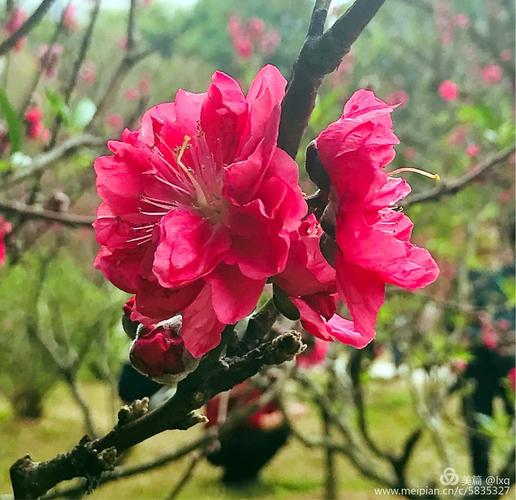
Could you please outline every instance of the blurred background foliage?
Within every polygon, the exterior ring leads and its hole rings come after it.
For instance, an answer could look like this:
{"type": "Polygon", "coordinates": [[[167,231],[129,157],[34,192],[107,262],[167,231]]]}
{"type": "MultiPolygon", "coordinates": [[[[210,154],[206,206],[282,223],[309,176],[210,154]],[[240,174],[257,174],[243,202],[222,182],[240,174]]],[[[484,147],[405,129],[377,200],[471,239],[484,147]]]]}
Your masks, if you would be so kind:
{"type": "MultiPolygon", "coordinates": [[[[126,55],[127,9],[121,3],[104,1],[75,90],[67,101],[64,90],[71,77],[93,2],[77,0],[77,27],[58,36],[63,49],[57,64],[57,78],[38,77],[38,47],[52,40],[64,2],[58,2],[29,37],[24,48],[3,58],[0,106],[2,137],[8,136],[11,147],[2,143],[0,174],[5,180],[24,172],[33,157],[45,150],[45,142],[27,137],[23,115],[29,101],[42,109],[44,126],[50,129],[58,116],[61,121],[61,141],[85,132],[102,137],[116,137],[123,126],[135,126],[142,111],[151,104],[171,99],[179,87],[198,92],[206,89],[211,74],[218,69],[231,73],[246,88],[258,68],[269,62],[278,66],[287,78],[303,42],[313,2],[306,0],[200,0],[196,2],[142,1],[136,14],[135,53],[147,52],[117,84],[104,109],[98,107],[121,61],[126,55]],[[273,43],[265,48],[257,42],[243,55],[232,42],[230,24],[233,16],[245,31],[252,19],[261,19],[273,43]]],[[[382,98],[399,107],[394,114],[395,131],[401,139],[392,168],[411,166],[438,173],[445,181],[461,177],[476,168],[480,162],[514,143],[514,2],[510,0],[389,0],[338,68],[323,84],[305,138],[305,145],[341,113],[343,102],[359,87],[371,88],[382,98]],[[457,84],[458,97],[447,101],[440,94],[440,84],[447,79],[457,84]]],[[[452,375],[437,384],[452,392],[456,378],[475,357],[475,346],[485,346],[487,335],[496,336],[495,349],[502,357],[514,353],[514,170],[507,163],[453,196],[406,208],[415,225],[415,240],[430,249],[441,267],[441,276],[435,285],[421,293],[390,291],[378,324],[378,340],[371,351],[371,362],[378,367],[363,378],[371,397],[371,417],[383,442],[402,431],[405,423],[391,424],[403,410],[409,423],[417,420],[409,402],[409,391],[396,377],[386,383],[381,361],[431,372],[436,367],[448,367],[452,375]]],[[[89,403],[98,422],[109,423],[108,411],[97,404],[103,390],[117,407],[112,396],[122,361],[127,357],[128,341],[118,324],[125,296],[106,283],[92,267],[96,246],[91,230],[74,229],[8,216],[15,228],[8,241],[9,261],[0,272],[0,441],[19,429],[17,418],[38,418],[67,410],[60,401],[74,401],[64,394],[63,372],[40,342],[53,346],[58,359],[72,367],[73,376],[93,400],[89,403]]],[[[97,203],[91,162],[99,151],[91,146],[65,158],[33,183],[20,184],[1,194],[47,208],[63,197],[73,213],[93,214],[97,203]]],[[[505,452],[504,441],[512,424],[500,407],[483,423],[505,452]]],[[[447,420],[446,429],[456,456],[465,464],[465,429],[447,420]]],[[[305,492],[276,490],[281,497],[308,498],[321,480],[315,468],[301,471],[308,478],[305,492]]],[[[344,463],[338,465],[346,488],[362,492],[369,482],[356,478],[344,463]]],[[[414,193],[434,188],[432,180],[408,174],[414,193]]],[[[428,450],[419,450],[414,467],[433,463],[428,450]]],[[[77,436],[64,433],[54,452],[73,443],[77,436]]],[[[329,22],[350,4],[336,1],[329,22]]],[[[444,405],[448,413],[460,414],[457,401],[444,405]]],[[[151,486],[144,495],[134,483],[131,493],[152,499],[151,486]]],[[[4,466],[25,451],[14,447],[4,466]]],[[[305,192],[314,191],[301,168],[305,192]]],[[[7,491],[7,477],[3,466],[0,488],[7,491]]],[[[312,407],[305,426],[315,426],[312,407]]],[[[339,346],[335,355],[347,356],[349,350],[339,346]]],[[[297,159],[303,166],[304,146],[297,159]]],[[[295,449],[285,456],[295,459],[295,449]]]]}

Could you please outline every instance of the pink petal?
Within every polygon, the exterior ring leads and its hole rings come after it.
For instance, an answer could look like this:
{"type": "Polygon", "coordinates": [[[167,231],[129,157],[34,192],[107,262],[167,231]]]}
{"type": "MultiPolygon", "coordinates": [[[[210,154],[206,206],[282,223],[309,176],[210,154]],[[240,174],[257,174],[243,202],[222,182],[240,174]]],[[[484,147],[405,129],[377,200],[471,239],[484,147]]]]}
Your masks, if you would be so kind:
{"type": "Polygon", "coordinates": [[[342,300],[345,301],[353,321],[354,328],[363,339],[364,345],[368,343],[375,335],[375,327],[379,311],[384,301],[384,283],[375,273],[368,271],[346,261],[342,256],[341,252],[337,252],[336,257],[337,282],[339,294],[342,300]]]}
{"type": "Polygon", "coordinates": [[[254,280],[243,275],[237,266],[230,266],[221,264],[206,278],[211,287],[212,293],[212,302],[215,313],[220,322],[227,324],[233,324],[247,316],[254,310],[265,285],[265,279],[259,280],[254,280]]]}
{"type": "Polygon", "coordinates": [[[183,339],[185,347],[191,355],[197,358],[201,357],[209,351],[216,347],[221,342],[221,335],[225,325],[218,320],[213,309],[210,287],[206,284],[195,301],[185,309],[182,315],[182,325],[180,335],[183,339]]]}
{"type": "Polygon", "coordinates": [[[248,106],[239,84],[229,76],[219,71],[213,75],[211,84],[208,89],[208,96],[203,104],[201,112],[201,127],[205,134],[210,151],[215,152],[215,158],[218,163],[223,164],[231,163],[235,158],[240,137],[246,124],[248,112],[248,106]]]}
{"type": "Polygon", "coordinates": [[[216,226],[192,211],[185,209],[175,209],[162,218],[160,225],[160,239],[155,254],[153,270],[161,285],[170,288],[190,283],[211,272],[229,250],[230,242],[228,234],[224,227],[216,226]]]}

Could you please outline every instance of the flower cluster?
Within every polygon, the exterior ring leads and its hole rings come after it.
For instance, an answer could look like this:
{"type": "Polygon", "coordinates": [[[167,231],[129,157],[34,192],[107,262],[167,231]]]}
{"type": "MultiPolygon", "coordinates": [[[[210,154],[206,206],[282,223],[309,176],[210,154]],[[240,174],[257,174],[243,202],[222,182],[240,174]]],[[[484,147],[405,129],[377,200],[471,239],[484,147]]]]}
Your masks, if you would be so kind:
{"type": "Polygon", "coordinates": [[[232,15],[229,19],[228,24],[228,31],[230,35],[235,53],[240,59],[250,59],[256,51],[265,56],[273,55],[279,46],[281,39],[280,33],[275,29],[267,27],[266,23],[262,19],[255,17],[249,19],[247,23],[242,23],[241,19],[236,15],[232,15]]]}
{"type": "Polygon", "coordinates": [[[44,142],[48,140],[50,135],[49,130],[45,126],[43,120],[43,113],[41,109],[37,106],[32,106],[27,109],[24,116],[24,119],[26,127],[26,135],[28,139],[33,140],[38,140],[44,142]]]}
{"type": "MultiPolygon", "coordinates": [[[[386,283],[410,289],[426,286],[436,278],[439,270],[427,251],[410,243],[411,221],[394,207],[396,203],[411,190],[405,180],[387,175],[384,169],[394,157],[395,137],[390,116],[392,107],[377,99],[371,91],[357,91],[346,105],[342,117],[316,137],[315,151],[326,181],[319,185],[329,201],[321,222],[309,211],[299,185],[297,164],[277,144],[281,103],[287,82],[274,66],[266,66],[258,73],[246,96],[232,77],[216,71],[207,92],[196,95],[179,89],[174,102],[159,104],[144,113],[139,130],[122,132],[121,140],[107,143],[112,155],[96,159],[97,190],[102,200],[94,226],[100,247],[95,264],[114,285],[136,296],[127,313],[146,327],[133,345],[132,358],[137,368],[154,377],[173,372],[171,352],[185,352],[197,359],[218,345],[225,325],[232,325],[248,316],[255,308],[267,282],[272,282],[298,312],[305,330],[324,341],[336,340],[361,348],[374,339],[377,314],[383,302],[386,283]],[[181,319],[172,336],[154,325],[173,316],[181,319]],[[351,319],[340,316],[345,303],[351,319]]],[[[325,349],[317,346],[317,360],[324,358],[325,349]]]]}

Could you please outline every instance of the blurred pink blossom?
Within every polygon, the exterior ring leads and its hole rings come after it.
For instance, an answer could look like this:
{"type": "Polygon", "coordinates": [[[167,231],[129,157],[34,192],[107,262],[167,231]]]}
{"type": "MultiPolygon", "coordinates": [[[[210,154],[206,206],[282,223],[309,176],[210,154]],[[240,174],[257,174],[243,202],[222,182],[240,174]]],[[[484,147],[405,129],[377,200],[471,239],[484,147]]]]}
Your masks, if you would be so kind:
{"type": "Polygon", "coordinates": [[[263,55],[270,55],[274,54],[277,50],[280,44],[281,40],[281,36],[279,32],[275,29],[272,28],[266,31],[259,41],[259,48],[263,55]]]}
{"type": "Polygon", "coordinates": [[[134,88],[134,87],[127,90],[124,95],[125,99],[130,101],[137,100],[140,98],[140,92],[138,88],[134,88]]]}
{"type": "Polygon", "coordinates": [[[76,6],[71,2],[66,8],[63,14],[63,25],[66,30],[70,32],[77,30],[78,26],[76,15],[76,6]]]}
{"type": "Polygon", "coordinates": [[[470,23],[470,19],[468,15],[464,12],[460,12],[453,17],[453,25],[459,28],[465,29],[469,27],[470,23]]]}
{"type": "Polygon", "coordinates": [[[500,51],[500,60],[504,62],[507,62],[511,60],[512,58],[512,54],[511,50],[507,49],[500,51]]]}
{"type": "Polygon", "coordinates": [[[502,71],[500,66],[496,64],[492,63],[485,66],[482,70],[482,77],[485,83],[490,84],[495,84],[501,81],[502,75],[502,71]]]}
{"type": "Polygon", "coordinates": [[[391,93],[387,96],[386,101],[388,104],[392,106],[403,107],[407,104],[409,100],[409,96],[408,93],[403,90],[398,90],[391,93]]]}
{"type": "Polygon", "coordinates": [[[87,61],[86,61],[81,69],[80,74],[80,78],[85,82],[89,84],[93,83],[95,81],[96,77],[96,66],[94,62],[90,60],[89,60],[87,61]]]}
{"type": "Polygon", "coordinates": [[[472,158],[477,157],[480,152],[480,147],[475,143],[471,144],[469,144],[466,149],[466,155],[472,158]]]}
{"type": "MultiPolygon", "coordinates": [[[[27,19],[27,15],[23,9],[19,7],[14,7],[11,12],[9,17],[4,25],[4,33],[6,36],[10,36],[16,32],[24,23],[27,19]]],[[[19,52],[23,47],[25,43],[26,37],[23,37],[17,41],[14,48],[16,52],[19,52]]]]}
{"type": "Polygon", "coordinates": [[[458,99],[459,95],[459,91],[458,87],[456,83],[450,80],[443,80],[439,86],[438,90],[439,94],[443,100],[448,101],[454,101],[458,99]]]}
{"type": "Polygon", "coordinates": [[[116,113],[110,113],[106,118],[106,124],[111,128],[117,131],[123,128],[124,121],[121,115],[116,113]]]}

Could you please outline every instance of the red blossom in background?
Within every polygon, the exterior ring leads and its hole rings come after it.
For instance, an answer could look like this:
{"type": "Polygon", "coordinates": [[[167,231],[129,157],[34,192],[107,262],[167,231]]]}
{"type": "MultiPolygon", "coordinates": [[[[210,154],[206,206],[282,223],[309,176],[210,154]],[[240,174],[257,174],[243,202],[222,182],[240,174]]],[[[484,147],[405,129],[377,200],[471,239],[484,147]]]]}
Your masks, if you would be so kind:
{"type": "Polygon", "coordinates": [[[513,390],[511,391],[516,391],[516,368],[511,368],[508,373],[507,377],[509,385],[509,387],[513,390]]]}
{"type": "Polygon", "coordinates": [[[121,130],[124,124],[124,122],[123,118],[120,114],[112,113],[106,116],[106,124],[111,128],[116,131],[117,131],[121,130]]]}
{"type": "Polygon", "coordinates": [[[393,108],[375,97],[371,91],[361,90],[355,93],[345,105],[343,115],[320,134],[315,141],[320,160],[331,180],[330,205],[335,215],[336,259],[335,265],[339,297],[345,302],[353,321],[344,320],[342,336],[346,342],[361,348],[374,339],[376,322],[379,310],[384,301],[384,290],[386,283],[409,289],[422,288],[436,280],[439,270],[428,251],[410,244],[412,224],[409,218],[402,213],[393,209],[396,203],[410,192],[410,187],[404,180],[388,176],[383,170],[392,160],[395,154],[393,146],[399,142],[393,132],[390,114],[393,108]]]}
{"type": "Polygon", "coordinates": [[[6,257],[6,249],[4,239],[6,235],[10,233],[12,229],[12,225],[2,217],[0,215],[0,266],[4,264],[6,257]]]}
{"type": "Polygon", "coordinates": [[[500,51],[500,60],[504,62],[510,61],[512,58],[512,54],[511,50],[507,49],[500,51]]]}
{"type": "Polygon", "coordinates": [[[502,77],[502,70],[500,66],[496,64],[487,64],[482,70],[482,77],[484,82],[488,84],[494,84],[499,83],[502,77]]]}
{"type": "Polygon", "coordinates": [[[127,90],[124,95],[125,99],[131,101],[138,100],[140,97],[140,92],[138,88],[131,88],[127,90]]]}
{"type": "Polygon", "coordinates": [[[250,18],[245,25],[237,15],[231,15],[228,21],[228,31],[230,35],[235,53],[239,58],[248,59],[252,57],[256,50],[263,55],[268,56],[274,54],[280,45],[281,40],[281,36],[279,32],[273,28],[268,28],[266,24],[262,19],[256,17],[250,18]]]}
{"type": "Polygon", "coordinates": [[[85,61],[85,62],[80,72],[80,78],[86,83],[90,84],[94,82],[96,78],[96,66],[94,62],[92,61],[85,61]]]}
{"type": "Polygon", "coordinates": [[[462,29],[466,29],[468,28],[470,24],[470,20],[469,16],[465,13],[464,12],[460,12],[453,17],[453,25],[457,27],[462,29]]]}
{"type": "Polygon", "coordinates": [[[121,141],[111,141],[108,145],[113,155],[96,159],[97,190],[102,199],[94,226],[101,247],[95,265],[119,288],[136,295],[136,310],[153,322],[182,313],[181,337],[187,350],[198,358],[219,344],[224,326],[239,321],[254,310],[267,279],[284,271],[288,256],[291,232],[296,230],[307,210],[298,182],[297,163],[276,146],[281,104],[287,82],[275,67],[266,66],[257,75],[246,97],[233,79],[221,72],[216,72],[206,93],[200,95],[179,90],[174,102],[157,105],[144,114],[140,130],[123,132],[121,141]]]}
{"type": "Polygon", "coordinates": [[[439,86],[438,91],[441,98],[446,101],[454,101],[458,99],[459,95],[459,91],[458,87],[456,83],[450,80],[444,80],[439,86]]]}
{"type": "Polygon", "coordinates": [[[68,32],[75,31],[78,27],[76,15],[76,6],[71,2],[65,9],[63,13],[63,26],[68,32]]]}
{"type": "Polygon", "coordinates": [[[33,140],[38,140],[42,142],[46,142],[49,138],[50,132],[45,126],[43,122],[43,113],[41,109],[37,106],[31,106],[26,110],[24,117],[26,128],[26,135],[28,139],[33,140]]]}
{"type": "Polygon", "coordinates": [[[479,144],[471,144],[467,146],[466,151],[467,156],[471,157],[472,158],[477,157],[480,152],[480,147],[477,145],[479,144]]]}
{"type": "MultiPolygon", "coordinates": [[[[10,36],[16,32],[25,22],[27,19],[27,15],[23,9],[19,7],[14,7],[11,12],[9,17],[4,25],[4,33],[6,36],[10,36]]],[[[26,37],[23,37],[17,41],[15,45],[15,51],[18,52],[22,49],[26,41],[26,37]]]]}

